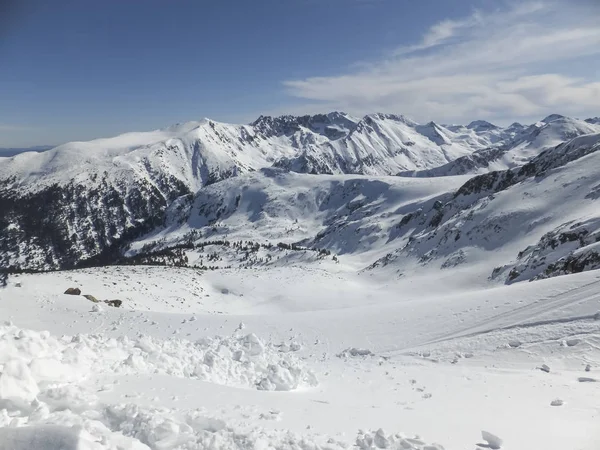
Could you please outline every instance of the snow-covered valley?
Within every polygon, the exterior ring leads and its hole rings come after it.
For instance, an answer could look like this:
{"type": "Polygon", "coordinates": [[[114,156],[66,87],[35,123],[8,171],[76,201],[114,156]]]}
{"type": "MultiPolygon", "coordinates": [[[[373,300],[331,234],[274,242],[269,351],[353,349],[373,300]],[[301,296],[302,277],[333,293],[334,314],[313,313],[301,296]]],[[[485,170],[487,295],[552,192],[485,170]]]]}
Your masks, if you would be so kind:
{"type": "Polygon", "coordinates": [[[496,126],[483,121],[461,125],[418,124],[403,116],[375,114],[358,119],[339,112],[316,116],[261,118],[249,125],[227,125],[208,120],[84,143],[70,143],[48,151],[0,159],[0,316],[0,450],[175,449],[419,449],[597,450],[600,446],[600,272],[599,227],[600,125],[554,114],[533,125],[496,126]]]}

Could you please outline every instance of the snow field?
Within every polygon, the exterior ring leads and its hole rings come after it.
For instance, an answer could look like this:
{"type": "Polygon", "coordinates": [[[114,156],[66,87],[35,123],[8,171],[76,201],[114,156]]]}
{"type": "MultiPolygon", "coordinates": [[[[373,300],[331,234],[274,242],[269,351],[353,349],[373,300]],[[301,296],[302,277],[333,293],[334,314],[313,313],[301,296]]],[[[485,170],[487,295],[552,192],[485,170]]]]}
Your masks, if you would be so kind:
{"type": "MultiPolygon", "coordinates": [[[[137,340],[125,338],[106,338],[96,335],[84,335],[55,337],[46,332],[25,330],[8,323],[0,328],[0,450],[101,450],[240,449],[273,448],[308,449],[327,448],[332,450],[349,448],[351,444],[318,434],[303,434],[252,427],[242,432],[231,429],[223,420],[207,416],[204,410],[183,410],[164,408],[145,408],[131,403],[111,405],[100,404],[96,393],[82,382],[89,376],[106,373],[112,376],[154,374],[208,381],[212,383],[264,390],[290,390],[318,385],[316,378],[292,352],[300,350],[299,344],[275,346],[265,344],[254,334],[209,338],[194,343],[177,339],[162,340],[143,335],[137,340]]],[[[410,450],[426,450],[443,449],[439,446],[429,446],[418,438],[405,437],[398,434],[386,437],[381,430],[375,433],[360,433],[356,443],[361,448],[388,448],[386,442],[394,448],[410,450]]],[[[99,390],[111,389],[107,385],[99,390]]]]}
{"type": "Polygon", "coordinates": [[[346,448],[439,449],[438,442],[447,450],[475,449],[485,430],[502,439],[505,450],[562,450],[569,448],[596,450],[598,410],[600,350],[598,274],[593,272],[492,288],[432,295],[408,279],[375,290],[372,279],[297,268],[214,272],[198,276],[193,270],[182,268],[116,267],[10,277],[8,287],[0,291],[0,317],[15,322],[2,327],[0,373],[2,395],[0,433],[1,450],[30,450],[41,442],[49,449],[259,449],[276,448],[332,450],[346,448]],[[73,285],[100,298],[123,298],[123,308],[104,307],[103,312],[93,312],[94,304],[81,296],[63,295],[64,289],[73,285]],[[194,291],[211,295],[190,311],[194,291]],[[270,384],[292,387],[291,391],[263,391],[270,384]],[[238,349],[255,369],[236,361],[238,349]],[[179,291],[184,303],[175,298],[161,301],[179,291]],[[261,300],[270,304],[249,313],[261,300]],[[425,438],[396,433],[403,430],[425,438]],[[310,384],[313,372],[320,384],[310,384]]]}

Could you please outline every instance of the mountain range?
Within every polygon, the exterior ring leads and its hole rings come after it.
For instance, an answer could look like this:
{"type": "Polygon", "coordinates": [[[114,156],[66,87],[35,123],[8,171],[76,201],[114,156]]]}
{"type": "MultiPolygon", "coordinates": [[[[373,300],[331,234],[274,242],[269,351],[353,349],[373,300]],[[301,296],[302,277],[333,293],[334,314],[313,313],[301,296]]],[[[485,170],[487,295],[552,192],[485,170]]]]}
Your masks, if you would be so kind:
{"type": "Polygon", "coordinates": [[[473,276],[508,283],[600,267],[596,236],[600,236],[596,199],[600,196],[600,177],[597,151],[600,147],[600,119],[581,120],[553,114],[534,124],[502,127],[481,120],[465,125],[419,124],[402,115],[372,114],[359,118],[340,112],[309,116],[262,116],[249,125],[232,125],[205,119],[149,132],[129,133],[112,138],[68,143],[45,151],[23,152],[0,160],[0,267],[8,271],[65,269],[88,265],[136,262],[185,265],[208,268],[287,264],[321,264],[324,259],[340,261],[360,273],[402,276],[436,270],[473,270],[473,276]]]}

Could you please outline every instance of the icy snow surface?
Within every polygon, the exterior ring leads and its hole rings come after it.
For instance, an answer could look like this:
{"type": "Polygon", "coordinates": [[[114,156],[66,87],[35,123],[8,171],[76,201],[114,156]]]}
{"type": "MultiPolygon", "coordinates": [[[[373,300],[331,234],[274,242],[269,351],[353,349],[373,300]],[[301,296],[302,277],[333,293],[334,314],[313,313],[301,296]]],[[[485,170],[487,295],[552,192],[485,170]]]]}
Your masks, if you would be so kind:
{"type": "Polygon", "coordinates": [[[285,269],[223,270],[217,275],[186,269],[151,267],[113,267],[10,277],[8,287],[0,291],[0,315],[6,322],[0,329],[0,449],[256,449],[260,448],[323,449],[446,449],[483,448],[482,429],[502,438],[502,448],[556,450],[568,448],[594,450],[598,441],[600,383],[577,381],[582,378],[595,379],[600,366],[599,275],[593,272],[495,288],[442,292],[403,280],[388,284],[351,272],[327,272],[291,266],[285,269]],[[91,312],[95,304],[82,297],[61,294],[70,285],[107,299],[122,291],[123,308],[103,307],[101,312],[91,312]],[[260,306],[265,292],[274,299],[260,306]],[[140,291],[140,286],[157,284],[154,289],[140,291]],[[562,407],[551,406],[560,398],[562,407]],[[257,305],[259,313],[248,314],[257,305]]]}

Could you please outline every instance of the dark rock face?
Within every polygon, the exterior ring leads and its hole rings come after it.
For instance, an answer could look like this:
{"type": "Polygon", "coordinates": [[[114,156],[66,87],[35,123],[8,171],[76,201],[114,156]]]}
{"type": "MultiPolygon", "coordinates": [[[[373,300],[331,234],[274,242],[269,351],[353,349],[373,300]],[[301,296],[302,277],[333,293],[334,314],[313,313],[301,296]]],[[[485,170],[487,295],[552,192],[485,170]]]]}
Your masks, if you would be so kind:
{"type": "Polygon", "coordinates": [[[552,277],[566,274],[579,273],[584,271],[600,269],[600,254],[594,250],[580,255],[571,255],[558,261],[555,263],[549,265],[544,273],[545,277],[552,277]]]}
{"type": "Polygon", "coordinates": [[[56,184],[33,193],[20,194],[17,189],[0,188],[0,209],[3,213],[0,218],[0,251],[8,269],[16,271],[24,269],[37,270],[73,268],[87,261],[92,262],[110,261],[119,251],[123,244],[162,223],[165,210],[170,202],[189,191],[179,180],[163,180],[163,185],[140,181],[134,187],[121,190],[116,186],[109,184],[105,178],[99,185],[90,188],[72,181],[68,185],[60,186],[56,184]],[[25,263],[14,263],[19,258],[25,263]]]}
{"type": "Polygon", "coordinates": [[[289,136],[300,130],[302,127],[323,135],[331,139],[337,139],[346,136],[348,131],[355,127],[355,123],[349,119],[342,113],[335,112],[328,114],[322,114],[298,116],[285,115],[277,117],[265,116],[261,116],[251,124],[257,132],[261,133],[264,137],[280,136],[282,135],[289,136]]]}
{"type": "MultiPolygon", "coordinates": [[[[535,280],[592,270],[600,268],[600,251],[597,244],[600,240],[600,225],[595,219],[586,222],[566,223],[551,232],[544,235],[537,244],[530,246],[518,254],[516,263],[511,267],[506,279],[507,283],[526,280],[535,280]]],[[[498,270],[492,274],[492,278],[499,278],[508,268],[504,270],[498,270]]]]}
{"type": "Polygon", "coordinates": [[[92,295],[88,294],[84,294],[83,297],[90,301],[95,303],[99,303],[99,300],[95,297],[92,295]]]}

